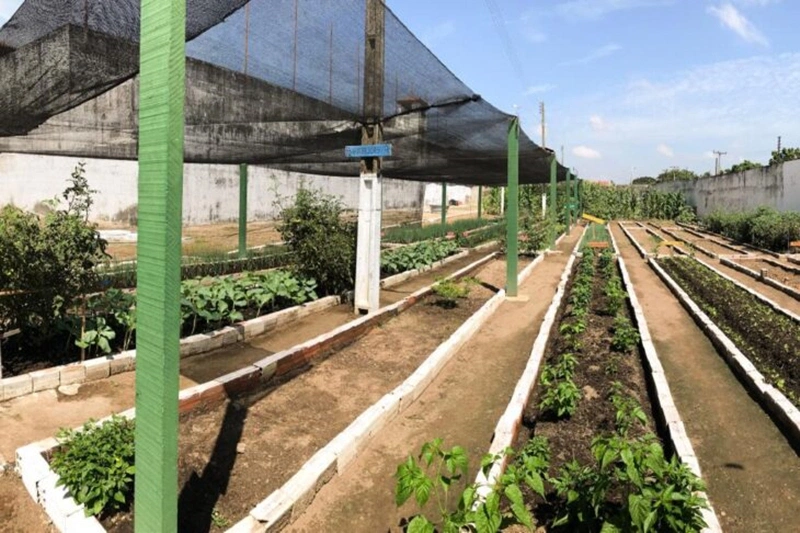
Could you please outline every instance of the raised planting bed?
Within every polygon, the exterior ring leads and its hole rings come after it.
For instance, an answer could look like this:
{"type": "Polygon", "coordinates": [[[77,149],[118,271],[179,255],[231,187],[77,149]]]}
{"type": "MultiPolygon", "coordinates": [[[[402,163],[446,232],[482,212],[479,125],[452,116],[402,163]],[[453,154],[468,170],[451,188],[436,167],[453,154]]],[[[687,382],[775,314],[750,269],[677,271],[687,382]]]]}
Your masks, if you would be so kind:
{"type": "Polygon", "coordinates": [[[504,225],[496,220],[484,218],[480,219],[475,218],[453,221],[444,225],[438,224],[425,225],[415,224],[404,225],[386,229],[383,233],[383,237],[382,241],[388,243],[413,243],[431,239],[442,238],[446,237],[450,233],[460,235],[466,233],[470,233],[474,230],[488,226],[504,225]]]}
{"type": "MultiPolygon", "coordinates": [[[[696,461],[670,397],[657,358],[643,351],[638,327],[628,306],[626,289],[611,250],[598,253],[585,246],[574,278],[570,283],[547,342],[537,389],[531,395],[505,474],[500,478],[505,496],[509,482],[521,488],[521,495],[510,498],[508,512],[521,516],[520,504],[531,511],[537,526],[561,527],[566,531],[596,531],[613,526],[619,528],[608,530],[699,531],[709,525],[716,528],[716,519],[704,509],[706,503],[696,461]]],[[[644,344],[651,348],[647,334],[644,344]]]]}
{"type": "Polygon", "coordinates": [[[800,360],[798,354],[800,343],[800,324],[729,280],[723,278],[696,260],[685,258],[659,259],[658,264],[707,316],[716,324],[763,376],[767,383],[775,387],[796,406],[800,405],[800,360]]]}
{"type": "MultiPolygon", "coordinates": [[[[181,393],[181,454],[179,467],[182,492],[180,503],[181,531],[207,531],[212,524],[228,523],[246,515],[264,495],[278,488],[324,443],[330,440],[363,411],[404,379],[435,347],[452,333],[495,293],[481,285],[469,284],[472,292],[453,307],[439,305],[440,297],[426,288],[376,314],[365,316],[323,337],[265,359],[250,367],[181,393]],[[379,324],[383,326],[360,338],[368,329],[379,324]],[[404,309],[409,309],[394,320],[386,321],[404,309]]],[[[38,486],[45,488],[52,478],[39,465],[22,469],[23,482],[32,487],[32,495],[47,505],[47,496],[41,496],[38,486]]],[[[18,451],[20,463],[32,464],[55,445],[52,441],[32,445],[18,451]]],[[[500,284],[505,272],[504,262],[489,262],[479,276],[482,282],[492,285],[500,284]]],[[[130,515],[118,513],[104,517],[104,523],[112,531],[126,531],[130,524],[130,515]]],[[[463,269],[452,276],[457,279],[467,274],[471,269],[463,269]]]]}
{"type": "Polygon", "coordinates": [[[763,281],[787,294],[800,300],[800,268],[794,266],[787,263],[782,263],[777,260],[766,257],[733,257],[723,262],[726,266],[730,266],[759,280],[763,281]]]}
{"type": "Polygon", "coordinates": [[[675,223],[686,231],[700,238],[708,239],[713,237],[718,239],[722,242],[728,243],[732,246],[737,248],[750,250],[761,253],[767,254],[776,257],[782,257],[779,252],[762,248],[750,243],[744,243],[726,235],[715,232],[707,228],[685,223],[677,222],[675,223]]]}

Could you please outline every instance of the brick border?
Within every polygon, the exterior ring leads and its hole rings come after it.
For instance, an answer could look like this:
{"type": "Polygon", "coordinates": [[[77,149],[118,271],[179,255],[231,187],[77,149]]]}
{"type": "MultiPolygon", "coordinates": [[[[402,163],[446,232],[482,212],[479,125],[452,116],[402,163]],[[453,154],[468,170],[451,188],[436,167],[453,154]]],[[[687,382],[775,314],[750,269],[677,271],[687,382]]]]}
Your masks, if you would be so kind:
{"type": "Polygon", "coordinates": [[[760,273],[737,263],[727,258],[720,258],[721,264],[730,267],[774,288],[781,291],[795,299],[800,300],[800,291],[767,277],[762,278],[760,273]]]}
{"type": "Polygon", "coordinates": [[[649,261],[652,268],[676,296],[698,325],[703,330],[745,387],[763,408],[784,431],[787,437],[794,447],[800,447],[800,410],[792,404],[790,400],[778,390],[767,382],[764,377],[751,362],[736,346],[733,342],[700,308],[655,261],[649,261]]]}
{"type": "MultiPolygon", "coordinates": [[[[243,368],[211,381],[182,390],[179,395],[179,413],[183,416],[196,410],[207,409],[223,402],[227,399],[267,384],[270,380],[306,365],[312,359],[350,344],[370,330],[407,309],[432,292],[432,285],[428,285],[399,301],[372,314],[366,315],[301,344],[274,354],[243,368]]],[[[45,458],[59,442],[53,438],[49,438],[16,449],[16,469],[31,497],[42,505],[55,526],[63,533],[105,531],[95,517],[85,517],[82,506],[77,504],[63,487],[54,487],[59,478],[50,468],[45,458]]],[[[498,253],[492,253],[450,275],[448,279],[461,278],[497,257],[498,253]]],[[[129,418],[134,418],[134,408],[119,414],[129,418]]],[[[372,407],[373,415],[382,411],[377,405],[372,407]]],[[[526,270],[529,276],[535,260],[526,270]]],[[[110,419],[106,417],[98,422],[110,419]]]]}
{"type": "MultiPolygon", "coordinates": [[[[365,448],[372,437],[419,397],[427,387],[464,344],[472,337],[505,300],[505,290],[501,289],[465,322],[424,361],[410,377],[359,416],[344,430],[309,459],[291,479],[256,506],[249,515],[229,529],[228,533],[261,532],[277,532],[291,524],[313,501],[318,491],[329,481],[343,472],[347,465],[365,448]]],[[[536,266],[544,260],[545,254],[541,254],[517,276],[520,284],[527,280],[536,266]]]]}

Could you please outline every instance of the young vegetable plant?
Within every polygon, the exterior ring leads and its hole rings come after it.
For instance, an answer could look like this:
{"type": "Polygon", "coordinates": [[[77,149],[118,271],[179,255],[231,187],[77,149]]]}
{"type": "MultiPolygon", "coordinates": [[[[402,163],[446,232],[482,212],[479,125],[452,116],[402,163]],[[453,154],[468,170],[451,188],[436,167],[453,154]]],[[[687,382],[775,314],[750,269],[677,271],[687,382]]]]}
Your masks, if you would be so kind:
{"type": "Polygon", "coordinates": [[[444,279],[438,281],[433,287],[434,294],[438,297],[437,304],[444,308],[449,309],[453,308],[457,306],[457,300],[465,298],[470,294],[470,285],[475,281],[470,279],[457,280],[449,279],[444,279]]]}
{"type": "Polygon", "coordinates": [[[640,336],[638,331],[625,316],[618,316],[615,320],[613,325],[614,335],[612,339],[611,346],[613,350],[624,353],[628,353],[637,345],[640,340],[640,336]]]}
{"type": "Polygon", "coordinates": [[[551,412],[555,414],[557,418],[562,418],[574,415],[577,409],[578,403],[581,398],[580,390],[572,379],[566,379],[552,383],[546,388],[539,406],[543,412],[551,412]]]}
{"type": "Polygon", "coordinates": [[[115,417],[100,424],[89,421],[80,430],[62,429],[57,437],[61,445],[55,449],[50,464],[53,470],[59,477],[58,486],[65,486],[76,501],[85,506],[85,514],[89,516],[112,512],[127,507],[133,495],[133,484],[135,471],[134,460],[134,421],[121,417],[115,417]]]}

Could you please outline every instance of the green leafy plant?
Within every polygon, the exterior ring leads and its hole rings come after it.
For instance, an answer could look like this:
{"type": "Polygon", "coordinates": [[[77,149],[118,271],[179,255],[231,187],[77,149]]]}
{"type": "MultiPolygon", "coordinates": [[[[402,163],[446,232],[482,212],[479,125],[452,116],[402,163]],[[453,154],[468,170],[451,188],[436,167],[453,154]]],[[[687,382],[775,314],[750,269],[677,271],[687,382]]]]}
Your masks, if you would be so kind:
{"type": "Polygon", "coordinates": [[[381,256],[381,270],[383,274],[391,275],[428,266],[453,254],[458,250],[458,246],[454,241],[440,240],[431,240],[383,252],[381,256]]]}
{"type": "Polygon", "coordinates": [[[629,352],[637,345],[640,340],[640,336],[636,327],[634,327],[626,317],[620,315],[615,320],[613,326],[614,334],[611,343],[612,350],[625,353],[629,352]]]}
{"type": "Polygon", "coordinates": [[[84,505],[86,516],[97,515],[123,509],[128,505],[133,495],[133,486],[135,470],[134,461],[134,421],[121,417],[115,417],[100,424],[89,421],[80,430],[62,429],[57,437],[61,445],[56,448],[50,462],[51,468],[59,477],[58,485],[66,487],[76,502],[84,505]]]}
{"type": "Polygon", "coordinates": [[[542,412],[550,412],[554,413],[556,417],[561,418],[571,416],[576,412],[579,400],[581,399],[580,391],[576,384],[570,379],[563,379],[563,380],[551,382],[546,388],[541,400],[539,407],[542,412]]]}
{"type": "Polygon", "coordinates": [[[438,297],[437,304],[445,308],[453,308],[457,306],[457,300],[465,298],[469,295],[471,282],[467,280],[443,279],[437,282],[433,287],[434,294],[438,297]]]}

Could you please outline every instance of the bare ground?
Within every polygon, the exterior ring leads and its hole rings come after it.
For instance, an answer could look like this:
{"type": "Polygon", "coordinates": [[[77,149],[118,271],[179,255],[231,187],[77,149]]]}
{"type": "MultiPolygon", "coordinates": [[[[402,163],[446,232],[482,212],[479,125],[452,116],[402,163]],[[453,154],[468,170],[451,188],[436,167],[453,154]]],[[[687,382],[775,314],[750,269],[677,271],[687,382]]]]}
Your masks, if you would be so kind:
{"type": "Polygon", "coordinates": [[[697,455],[710,497],[725,532],[772,532],[797,531],[797,518],[800,514],[800,460],[782,433],[749,395],[703,333],[652,270],[644,262],[615,223],[613,230],[648,322],[651,334],[668,379],[673,396],[697,455]]]}
{"type": "Polygon", "coordinates": [[[541,321],[551,301],[570,252],[577,241],[578,233],[575,229],[560,245],[561,254],[548,256],[520,288],[520,294],[529,298],[526,302],[505,302],[480,330],[459,352],[414,404],[378,433],[341,476],[327,484],[299,520],[290,526],[289,531],[337,531],[360,532],[401,531],[401,519],[414,513],[409,504],[397,510],[394,503],[394,474],[397,467],[409,454],[417,454],[423,443],[437,437],[443,437],[447,446],[460,445],[465,447],[471,458],[470,478],[474,479],[480,459],[488,449],[497,420],[504,410],[519,377],[526,364],[541,321]]]}
{"type": "MultiPolygon", "coordinates": [[[[135,402],[134,390],[135,372],[129,372],[80,386],[76,396],[67,396],[51,390],[0,403],[0,423],[4,429],[0,443],[0,454],[12,461],[16,448],[52,436],[62,427],[77,427],[90,418],[98,419],[130,408],[135,402]]],[[[181,360],[181,389],[221,376],[274,353],[315,337],[355,318],[350,306],[342,305],[309,316],[248,342],[181,360]]],[[[47,531],[38,525],[48,521],[40,507],[34,504],[15,474],[7,473],[0,477],[0,532],[11,531],[29,532],[47,531]],[[23,514],[11,513],[12,509],[28,509],[23,514]],[[20,517],[25,518],[8,521],[5,517],[20,517]]],[[[425,273],[393,288],[381,292],[382,305],[396,301],[433,282],[438,277],[447,275],[492,252],[480,252],[425,273]]]]}

